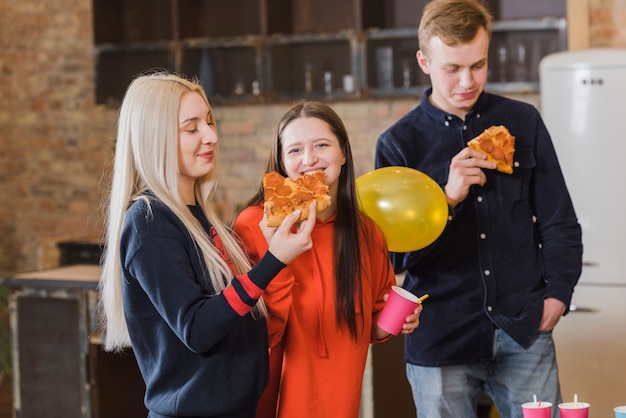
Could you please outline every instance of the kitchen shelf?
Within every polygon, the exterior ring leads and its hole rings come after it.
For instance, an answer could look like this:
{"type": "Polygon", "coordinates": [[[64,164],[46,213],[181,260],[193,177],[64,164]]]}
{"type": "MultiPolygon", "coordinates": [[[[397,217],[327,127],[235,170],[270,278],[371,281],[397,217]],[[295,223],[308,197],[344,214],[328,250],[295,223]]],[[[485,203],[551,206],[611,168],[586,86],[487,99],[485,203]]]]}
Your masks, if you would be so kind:
{"type": "MultiPolygon", "coordinates": [[[[323,100],[347,100],[371,97],[399,97],[420,95],[429,85],[429,79],[416,64],[415,55],[418,48],[417,25],[425,0],[228,0],[200,0],[192,3],[181,0],[94,0],[94,29],[97,103],[118,105],[130,80],[140,73],[157,69],[164,69],[200,79],[212,103],[247,103],[291,100],[302,97],[323,100]]],[[[538,0],[490,0],[489,4],[495,15],[515,18],[494,20],[490,56],[490,70],[487,87],[491,92],[538,92],[538,63],[545,55],[567,49],[565,0],[550,2],[549,7],[538,0]],[[523,6],[528,1],[538,10],[563,15],[549,18],[530,16],[523,6]]]]}
{"type": "Polygon", "coordinates": [[[212,101],[244,100],[251,101],[260,99],[261,93],[260,87],[263,76],[261,59],[264,39],[256,34],[247,36],[216,38],[193,38],[180,41],[179,46],[180,52],[180,61],[176,63],[174,70],[188,76],[198,78],[212,101]]]}
{"type": "Polygon", "coordinates": [[[367,82],[367,94],[374,97],[387,96],[416,96],[429,85],[429,79],[421,70],[417,63],[415,54],[419,47],[416,28],[405,28],[383,29],[375,28],[366,31],[365,36],[366,41],[361,63],[364,73],[364,78],[367,82]]]}
{"type": "MultiPolygon", "coordinates": [[[[565,18],[543,18],[541,19],[520,19],[504,21],[495,21],[492,27],[493,33],[489,54],[490,70],[487,87],[490,91],[505,93],[520,93],[537,92],[539,88],[538,66],[541,59],[545,55],[567,49],[567,39],[566,35],[567,23],[565,18]],[[503,54],[504,60],[499,59],[503,54]]],[[[421,70],[416,62],[415,53],[419,47],[415,28],[375,29],[366,31],[366,45],[361,66],[365,72],[365,78],[369,87],[368,95],[377,97],[384,96],[414,96],[429,87],[429,79],[421,70]],[[376,52],[386,48],[391,48],[393,52],[391,67],[393,83],[387,86],[381,86],[381,79],[376,52]]]]}
{"type": "Polygon", "coordinates": [[[267,72],[267,85],[270,97],[277,100],[282,100],[297,97],[305,97],[313,99],[337,99],[355,96],[357,90],[345,92],[343,88],[343,76],[350,75],[358,84],[358,55],[355,47],[358,42],[356,31],[346,30],[335,33],[303,34],[287,35],[273,35],[269,37],[266,48],[267,72]]]}

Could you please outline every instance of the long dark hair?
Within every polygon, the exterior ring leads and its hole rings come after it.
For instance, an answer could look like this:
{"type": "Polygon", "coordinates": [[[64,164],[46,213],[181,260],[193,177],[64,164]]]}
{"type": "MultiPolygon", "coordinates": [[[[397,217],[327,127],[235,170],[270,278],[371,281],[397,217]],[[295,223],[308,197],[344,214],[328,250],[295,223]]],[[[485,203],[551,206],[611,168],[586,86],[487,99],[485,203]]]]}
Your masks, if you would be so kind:
{"type": "MultiPolygon", "coordinates": [[[[346,160],[339,176],[337,199],[337,211],[334,236],[334,260],[336,295],[336,320],[338,324],[346,324],[353,338],[357,339],[356,303],[362,311],[361,256],[362,252],[359,235],[368,233],[358,206],[353,159],[347,132],[342,121],[332,108],[322,103],[313,101],[299,101],[283,115],[275,130],[266,173],[275,171],[286,177],[282,159],[282,134],[285,128],[294,120],[305,117],[317,118],[327,123],[337,138],[346,160]]],[[[263,200],[264,192],[262,184],[256,194],[247,202],[245,206],[259,205],[263,200]]]]}

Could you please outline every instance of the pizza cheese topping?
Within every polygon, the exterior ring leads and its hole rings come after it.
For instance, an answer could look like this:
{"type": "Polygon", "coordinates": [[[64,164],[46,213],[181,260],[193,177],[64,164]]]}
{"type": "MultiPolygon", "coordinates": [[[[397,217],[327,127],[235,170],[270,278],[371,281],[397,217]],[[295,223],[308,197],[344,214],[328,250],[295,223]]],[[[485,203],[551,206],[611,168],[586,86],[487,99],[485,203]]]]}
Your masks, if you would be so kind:
{"type": "Polygon", "coordinates": [[[513,157],[515,150],[515,137],[513,137],[505,126],[500,125],[498,126],[492,126],[484,130],[481,134],[469,141],[467,145],[473,149],[485,153],[488,160],[497,163],[496,169],[504,173],[512,174],[513,170],[513,157]]]}
{"type": "Polygon", "coordinates": [[[266,213],[268,226],[272,227],[276,227],[280,225],[286,216],[297,209],[302,210],[298,221],[302,221],[308,218],[310,204],[313,200],[317,201],[316,211],[320,211],[328,207],[331,202],[328,186],[325,184],[323,171],[316,171],[303,175],[295,181],[284,177],[280,174],[276,172],[266,173],[263,177],[264,199],[264,208],[266,213]]]}

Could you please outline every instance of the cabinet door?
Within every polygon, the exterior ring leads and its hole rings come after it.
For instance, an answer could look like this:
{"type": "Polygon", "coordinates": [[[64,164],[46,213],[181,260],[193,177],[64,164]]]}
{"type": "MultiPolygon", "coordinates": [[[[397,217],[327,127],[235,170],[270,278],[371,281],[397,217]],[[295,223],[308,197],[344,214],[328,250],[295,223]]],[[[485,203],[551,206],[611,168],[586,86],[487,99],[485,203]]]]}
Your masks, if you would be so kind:
{"type": "Polygon", "coordinates": [[[13,320],[16,326],[13,330],[14,348],[14,378],[18,385],[14,398],[15,416],[23,418],[38,418],[48,416],[52,413],[60,417],[86,417],[89,412],[89,404],[86,389],[86,368],[83,360],[86,356],[82,337],[87,332],[81,318],[81,300],[74,297],[49,297],[23,296],[15,294],[11,299],[15,307],[13,320]]]}

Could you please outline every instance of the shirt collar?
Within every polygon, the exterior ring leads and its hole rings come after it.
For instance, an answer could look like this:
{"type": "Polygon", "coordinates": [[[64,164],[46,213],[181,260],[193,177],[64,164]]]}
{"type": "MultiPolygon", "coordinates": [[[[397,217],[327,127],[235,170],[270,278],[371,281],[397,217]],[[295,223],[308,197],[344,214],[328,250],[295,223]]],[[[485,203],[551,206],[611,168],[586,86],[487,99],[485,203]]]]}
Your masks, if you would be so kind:
{"type": "MultiPolygon", "coordinates": [[[[450,126],[455,121],[460,122],[464,122],[455,115],[444,111],[436,107],[430,102],[429,98],[432,93],[432,87],[429,87],[422,96],[420,106],[423,106],[425,113],[438,123],[444,124],[446,126],[450,126]]],[[[483,91],[480,95],[474,107],[466,114],[466,120],[473,118],[480,118],[482,110],[485,108],[487,100],[487,94],[483,91]]]]}

